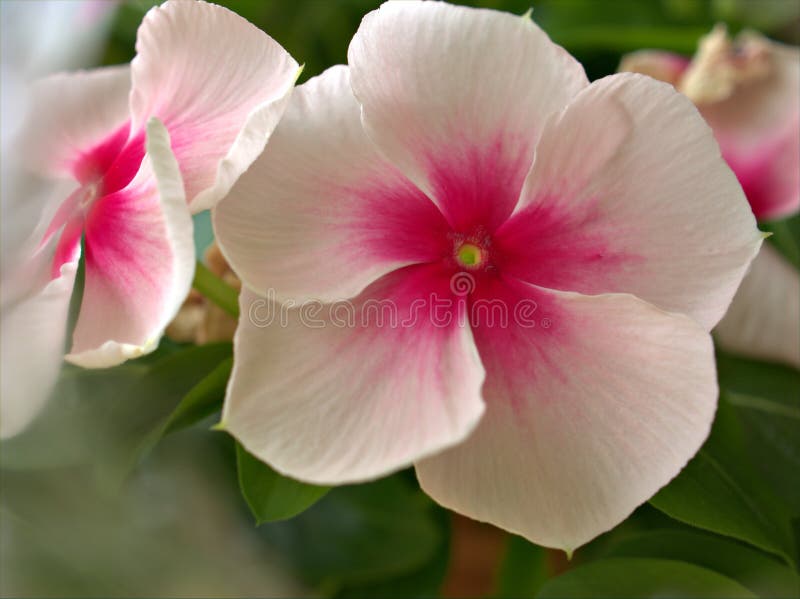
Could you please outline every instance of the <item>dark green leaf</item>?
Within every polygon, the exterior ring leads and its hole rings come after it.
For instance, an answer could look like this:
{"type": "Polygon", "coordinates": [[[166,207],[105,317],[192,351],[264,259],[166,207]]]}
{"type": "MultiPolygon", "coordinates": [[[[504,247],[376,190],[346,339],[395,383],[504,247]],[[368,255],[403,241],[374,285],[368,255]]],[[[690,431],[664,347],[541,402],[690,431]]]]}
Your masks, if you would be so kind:
{"type": "Polygon", "coordinates": [[[514,535],[509,535],[506,550],[498,576],[496,597],[533,597],[548,577],[547,564],[547,550],[542,547],[533,544],[521,537],[514,535]]]}
{"type": "Polygon", "coordinates": [[[168,418],[164,428],[164,434],[184,428],[193,424],[220,410],[224,399],[227,385],[233,365],[233,358],[229,357],[224,360],[183,397],[178,405],[168,418]]]}
{"type": "Polygon", "coordinates": [[[440,542],[429,561],[419,568],[397,577],[393,577],[367,584],[346,586],[340,589],[336,594],[337,599],[420,599],[438,596],[448,570],[450,547],[450,526],[451,514],[445,509],[431,506],[436,516],[436,521],[440,528],[440,542]]]}
{"type": "Polygon", "coordinates": [[[329,491],[329,487],[310,485],[281,475],[246,451],[238,442],[236,446],[238,479],[241,492],[258,524],[291,518],[304,511],[319,500],[329,491]]]}
{"type": "Polygon", "coordinates": [[[225,359],[184,396],[173,412],[160,419],[148,433],[144,435],[136,448],[133,463],[140,463],[166,434],[190,426],[220,410],[225,394],[227,383],[232,367],[233,358],[229,357],[225,359]]]}
{"type": "Polygon", "coordinates": [[[718,377],[721,389],[725,392],[772,399],[790,406],[795,406],[795,412],[800,403],[800,371],[787,366],[757,361],[736,356],[717,350],[718,377]]]}
{"type": "Polygon", "coordinates": [[[723,399],[733,406],[739,415],[746,437],[747,457],[763,477],[788,505],[794,516],[800,516],[800,477],[795,473],[800,472],[800,381],[800,372],[785,366],[754,361],[719,353],[718,362],[720,385],[726,392],[723,399]]]}
{"type": "Polygon", "coordinates": [[[760,224],[760,228],[773,234],[768,240],[768,243],[772,244],[781,253],[797,268],[800,269],[800,214],[789,218],[760,224]]]}
{"type": "Polygon", "coordinates": [[[765,486],[763,480],[753,471],[743,451],[742,432],[738,417],[729,405],[721,401],[710,438],[697,455],[693,458],[676,479],[651,499],[650,504],[674,518],[691,525],[745,541],[757,547],[781,556],[791,564],[795,563],[794,549],[789,528],[788,514],[784,506],[765,486]]]}
{"type": "Polygon", "coordinates": [[[795,596],[800,592],[798,574],[772,557],[746,545],[703,532],[687,530],[655,530],[630,536],[617,542],[606,554],[611,557],[643,557],[675,560],[686,562],[712,570],[740,583],[760,597],[784,597],[795,596]]]}
{"type": "Polygon", "coordinates": [[[721,598],[756,597],[750,591],[731,579],[710,570],[679,561],[645,558],[611,558],[583,565],[545,583],[537,597],[542,598],[574,598],[665,597],[678,598],[717,597],[721,598]]]}
{"type": "Polygon", "coordinates": [[[293,519],[263,526],[259,529],[290,563],[298,576],[329,595],[348,587],[359,587],[403,576],[418,570],[431,562],[441,546],[442,531],[434,514],[432,502],[415,487],[398,475],[372,483],[335,488],[323,500],[293,519]]]}
{"type": "Polygon", "coordinates": [[[224,361],[230,358],[232,352],[231,343],[217,343],[200,346],[192,346],[171,354],[147,368],[146,372],[127,389],[117,390],[118,400],[110,402],[105,429],[106,436],[102,441],[102,459],[98,461],[98,473],[112,486],[119,486],[152,445],[154,439],[187,393],[224,361]]]}

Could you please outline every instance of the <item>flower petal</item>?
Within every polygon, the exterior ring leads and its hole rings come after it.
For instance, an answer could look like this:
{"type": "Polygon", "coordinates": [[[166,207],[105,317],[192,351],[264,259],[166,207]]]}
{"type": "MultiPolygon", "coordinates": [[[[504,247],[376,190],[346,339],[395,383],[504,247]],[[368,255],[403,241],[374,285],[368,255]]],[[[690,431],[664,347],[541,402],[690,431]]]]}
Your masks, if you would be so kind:
{"type": "Polygon", "coordinates": [[[747,32],[739,35],[735,41],[739,46],[760,51],[768,62],[768,73],[765,78],[741,85],[724,101],[701,105],[701,112],[714,130],[725,158],[738,176],[757,218],[763,220],[783,218],[800,210],[800,49],[773,42],[756,33],[747,32]]]}
{"type": "Polygon", "coordinates": [[[365,17],[350,46],[348,54],[354,93],[363,106],[364,129],[393,163],[438,203],[449,223],[459,231],[481,224],[491,229],[505,219],[516,204],[524,177],[532,162],[534,147],[548,116],[564,107],[571,97],[589,83],[580,64],[561,48],[552,43],[530,19],[484,9],[474,9],[433,2],[403,1],[386,3],[365,17]]]}
{"type": "Polygon", "coordinates": [[[360,109],[350,89],[348,67],[336,66],[297,88],[284,117],[263,154],[239,180],[227,198],[214,210],[214,225],[219,243],[231,265],[251,289],[263,295],[273,285],[280,298],[334,300],[353,297],[382,275],[401,266],[435,259],[448,252],[446,223],[434,204],[383,158],[362,131],[360,109]]]}
{"type": "Polygon", "coordinates": [[[187,207],[177,164],[171,152],[168,133],[161,123],[152,118],[147,127],[147,153],[138,173],[127,187],[97,200],[87,215],[85,227],[86,267],[85,283],[80,312],[68,361],[86,367],[103,367],[117,364],[155,349],[164,329],[176,313],[189,291],[194,269],[194,249],[191,217],[187,207]]]}
{"type": "Polygon", "coordinates": [[[477,324],[472,330],[487,374],[483,392],[487,407],[479,426],[463,444],[416,464],[421,487],[439,503],[478,520],[488,521],[538,544],[572,551],[622,521],[637,507],[675,476],[700,447],[709,432],[718,399],[711,337],[689,318],[666,313],[630,295],[590,296],[546,290],[512,280],[483,293],[517,306],[530,301],[536,309],[507,328],[477,324]]]}
{"type": "Polygon", "coordinates": [[[484,410],[479,391],[484,375],[468,326],[464,324],[462,306],[448,290],[448,278],[437,265],[416,265],[391,273],[371,286],[355,301],[332,304],[311,303],[293,309],[243,289],[240,301],[242,316],[233,344],[236,358],[224,408],[222,426],[239,440],[247,450],[288,476],[313,483],[338,484],[372,479],[407,466],[416,460],[463,440],[474,427],[484,410]],[[441,321],[428,317],[433,302],[428,293],[438,293],[441,321]]]}
{"type": "Polygon", "coordinates": [[[720,156],[715,140],[690,101],[670,86],[640,75],[626,73],[599,80],[583,91],[565,111],[550,122],[537,149],[537,159],[528,178],[518,211],[497,233],[496,239],[503,271],[543,287],[592,294],[611,292],[631,293],[666,310],[688,314],[710,330],[722,316],[762,239],[736,178],[720,156]]]}
{"type": "Polygon", "coordinates": [[[106,153],[111,159],[127,140],[129,115],[128,100],[131,82],[131,71],[128,65],[49,76],[35,83],[31,93],[31,106],[25,124],[20,133],[25,166],[34,172],[53,177],[80,178],[81,160],[86,153],[104,143],[114,145],[106,153]]]}
{"type": "Polygon", "coordinates": [[[169,2],[149,10],[137,35],[137,55],[132,64],[131,110],[134,130],[138,130],[149,117],[156,116],[167,126],[186,188],[186,195],[193,212],[209,208],[224,196],[239,176],[261,152],[284,110],[299,70],[298,64],[278,43],[244,19],[224,8],[203,2],[169,2]]]}
{"type": "Polygon", "coordinates": [[[727,313],[715,329],[715,336],[720,346],[730,351],[762,359],[782,361],[800,368],[800,274],[791,264],[769,245],[765,244],[753,262],[750,271],[745,277],[727,313]]]}
{"type": "Polygon", "coordinates": [[[1,330],[0,364],[2,389],[0,393],[0,438],[7,438],[22,432],[43,408],[53,389],[63,360],[69,306],[78,264],[77,258],[63,265],[58,276],[49,282],[38,292],[11,306],[3,306],[1,330]]]}

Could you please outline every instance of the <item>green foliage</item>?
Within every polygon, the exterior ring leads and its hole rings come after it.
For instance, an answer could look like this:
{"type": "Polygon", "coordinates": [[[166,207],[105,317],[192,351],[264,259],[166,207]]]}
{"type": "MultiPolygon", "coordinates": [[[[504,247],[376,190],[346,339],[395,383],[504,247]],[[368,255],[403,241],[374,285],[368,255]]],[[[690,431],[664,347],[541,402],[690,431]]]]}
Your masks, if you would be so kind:
{"type": "Polygon", "coordinates": [[[646,558],[609,558],[581,566],[546,582],[537,597],[542,599],[573,598],[666,597],[676,598],[680,597],[693,598],[705,597],[736,598],[756,597],[750,591],[733,580],[710,570],[680,561],[646,558]]]}
{"type": "Polygon", "coordinates": [[[785,506],[771,491],[750,464],[743,449],[742,430],[734,409],[725,401],[721,401],[710,438],[694,459],[688,464],[676,479],[651,499],[650,503],[658,509],[682,522],[750,543],[755,546],[781,556],[789,563],[796,564],[795,549],[790,527],[790,518],[785,506]]]}
{"type": "Polygon", "coordinates": [[[781,220],[762,223],[759,225],[762,230],[773,234],[766,242],[771,244],[789,260],[796,268],[800,269],[800,214],[789,218],[781,220]]]}
{"type": "Polygon", "coordinates": [[[241,492],[258,524],[291,518],[302,512],[318,501],[329,491],[330,487],[311,485],[283,476],[253,456],[237,443],[236,448],[238,479],[241,492]]]}
{"type": "Polygon", "coordinates": [[[744,434],[743,441],[748,460],[776,493],[781,497],[794,517],[800,516],[800,455],[800,372],[790,367],[754,361],[719,352],[717,358],[720,383],[725,392],[723,400],[732,406],[738,415],[744,434]]]}
{"type": "Polygon", "coordinates": [[[618,540],[606,554],[610,557],[642,557],[675,560],[689,563],[712,570],[738,582],[760,597],[791,597],[800,591],[798,574],[775,559],[759,551],[740,543],[698,531],[675,529],[671,530],[652,530],[624,537],[618,540]]]}
{"type": "Polygon", "coordinates": [[[364,583],[342,586],[333,595],[339,599],[408,599],[437,597],[446,575],[449,563],[450,541],[450,517],[446,510],[431,505],[430,510],[439,529],[439,539],[431,558],[425,561],[422,565],[400,575],[364,583]]]}
{"type": "Polygon", "coordinates": [[[533,597],[540,588],[549,577],[547,565],[547,551],[542,547],[533,544],[521,537],[514,535],[509,535],[505,553],[498,576],[496,585],[498,597],[533,597]]]}
{"type": "Polygon", "coordinates": [[[391,595],[392,585],[402,583],[408,591],[417,582],[414,578],[403,581],[403,576],[421,574],[437,576],[435,564],[427,573],[425,568],[436,561],[444,542],[444,529],[430,500],[400,475],[371,483],[335,488],[319,502],[294,519],[261,527],[268,541],[284,555],[298,576],[326,594],[337,594],[357,596],[374,592],[380,595],[391,595]]]}

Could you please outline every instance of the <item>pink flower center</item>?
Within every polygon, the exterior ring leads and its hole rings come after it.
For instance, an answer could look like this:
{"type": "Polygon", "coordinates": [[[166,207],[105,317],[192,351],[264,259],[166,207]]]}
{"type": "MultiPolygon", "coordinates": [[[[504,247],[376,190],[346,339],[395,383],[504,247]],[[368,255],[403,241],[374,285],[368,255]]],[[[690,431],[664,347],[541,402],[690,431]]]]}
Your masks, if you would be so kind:
{"type": "Polygon", "coordinates": [[[65,262],[73,260],[80,243],[81,237],[97,206],[106,197],[126,187],[133,179],[140,167],[145,153],[144,140],[144,130],[131,137],[128,122],[92,148],[76,156],[71,166],[72,173],[80,188],[64,200],[49,226],[41,242],[43,244],[61,231],[52,265],[52,277],[58,276],[61,267],[65,262]]]}
{"type": "Polygon", "coordinates": [[[84,214],[88,212],[95,200],[98,198],[99,194],[100,181],[97,181],[83,185],[80,190],[79,208],[84,214]]]}

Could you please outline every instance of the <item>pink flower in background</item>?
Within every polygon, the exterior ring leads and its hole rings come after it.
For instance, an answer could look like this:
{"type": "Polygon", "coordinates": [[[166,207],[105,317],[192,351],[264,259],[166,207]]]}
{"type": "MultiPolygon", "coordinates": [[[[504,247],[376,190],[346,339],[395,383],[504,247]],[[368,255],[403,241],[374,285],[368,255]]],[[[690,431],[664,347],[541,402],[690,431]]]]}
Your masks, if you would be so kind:
{"type": "MultiPolygon", "coordinates": [[[[644,73],[671,83],[693,100],[713,130],[726,160],[737,175],[757,220],[766,221],[792,216],[800,210],[800,52],[797,48],[773,42],[754,32],[743,32],[734,40],[730,40],[724,27],[718,26],[701,41],[697,54],[692,60],[664,51],[643,50],[624,57],[619,70],[644,73]]],[[[756,357],[782,361],[800,368],[800,273],[769,245],[764,245],[727,314],[715,331],[718,342],[727,349],[756,357]]]]}
{"type": "Polygon", "coordinates": [[[221,249],[244,282],[235,357],[222,423],[248,450],[281,472],[304,481],[338,484],[372,479],[415,463],[422,488],[441,504],[549,546],[573,549],[618,523],[677,474],[706,438],[715,411],[717,392],[710,330],[722,316],[762,240],[740,188],[692,103],[668,86],[638,75],[618,75],[589,84],[580,65],[527,18],[483,10],[409,1],[388,3],[366,16],[349,48],[349,67],[335,67],[297,89],[267,149],[213,212],[221,249]],[[526,322],[490,323],[475,306],[528,307],[526,322]],[[285,322],[265,327],[259,316],[274,292],[275,302],[318,301],[288,310],[285,322]],[[340,299],[349,298],[359,316],[349,325],[336,310],[340,299]],[[397,312],[394,327],[369,316],[376,307],[397,312]],[[452,283],[467,274],[474,285],[466,290],[452,283]]]}
{"type": "MultiPolygon", "coordinates": [[[[148,12],[137,35],[137,56],[130,65],[49,77],[36,85],[28,123],[19,139],[24,151],[18,167],[53,182],[37,210],[29,237],[17,253],[17,268],[4,274],[3,321],[2,436],[14,435],[33,417],[51,390],[63,356],[66,317],[83,239],[85,250],[85,284],[68,361],[87,367],[110,366],[151,351],[189,291],[194,265],[191,213],[214,206],[261,151],[284,110],[298,72],[298,65],[275,41],[227,9],[201,2],[168,2],[148,12]]],[[[20,204],[30,198],[14,198],[20,204]]]]}

